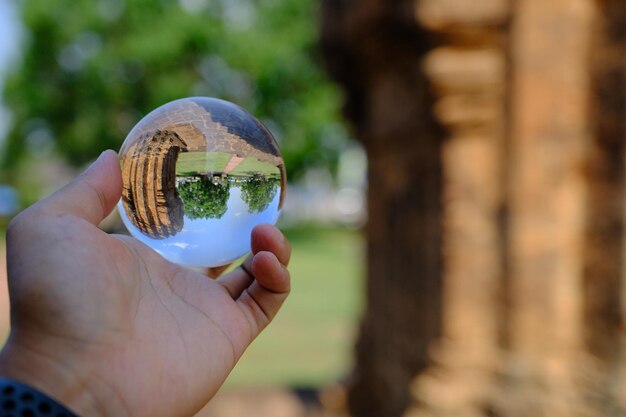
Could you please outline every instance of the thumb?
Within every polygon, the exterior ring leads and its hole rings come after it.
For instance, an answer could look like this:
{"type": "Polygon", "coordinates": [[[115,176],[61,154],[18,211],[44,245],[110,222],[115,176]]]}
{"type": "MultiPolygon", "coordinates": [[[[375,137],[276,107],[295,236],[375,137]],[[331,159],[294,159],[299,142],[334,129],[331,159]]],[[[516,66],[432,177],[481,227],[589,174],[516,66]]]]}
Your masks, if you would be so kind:
{"type": "Polygon", "coordinates": [[[121,197],[122,187],[122,182],[119,162],[116,153],[110,149],[103,152],[95,162],[69,184],[37,204],[39,209],[43,209],[49,212],[61,214],[70,214],[84,219],[95,225],[99,224],[112,210],[121,197]]]}

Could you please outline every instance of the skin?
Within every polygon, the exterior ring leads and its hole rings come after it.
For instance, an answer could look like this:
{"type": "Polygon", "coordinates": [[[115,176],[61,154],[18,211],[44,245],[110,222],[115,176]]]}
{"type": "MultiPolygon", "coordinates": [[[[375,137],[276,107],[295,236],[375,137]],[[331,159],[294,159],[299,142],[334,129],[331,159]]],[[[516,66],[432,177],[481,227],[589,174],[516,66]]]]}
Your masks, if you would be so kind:
{"type": "Polygon", "coordinates": [[[240,267],[216,280],[168,262],[148,247],[129,237],[103,233],[97,226],[112,210],[120,197],[122,187],[119,165],[115,151],[106,151],[91,167],[63,189],[27,209],[14,219],[7,230],[7,251],[12,333],[6,346],[0,354],[0,375],[22,381],[50,395],[78,414],[85,416],[192,416],[214,395],[250,343],[275,316],[290,291],[290,277],[286,268],[292,251],[284,236],[271,225],[260,225],[252,233],[252,252],[245,265],[255,280],[240,267]]]}

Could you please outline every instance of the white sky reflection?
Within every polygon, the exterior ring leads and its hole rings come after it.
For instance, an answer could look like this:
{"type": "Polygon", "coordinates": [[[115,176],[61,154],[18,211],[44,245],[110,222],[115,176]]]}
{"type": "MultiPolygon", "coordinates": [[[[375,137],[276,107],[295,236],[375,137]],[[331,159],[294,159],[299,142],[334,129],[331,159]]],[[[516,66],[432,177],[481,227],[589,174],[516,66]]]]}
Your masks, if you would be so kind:
{"type": "Polygon", "coordinates": [[[227,264],[238,259],[250,251],[250,239],[251,231],[256,225],[266,223],[275,224],[279,216],[278,206],[280,198],[280,189],[276,193],[273,200],[265,210],[259,213],[249,213],[247,204],[241,199],[241,188],[232,185],[226,213],[219,219],[196,219],[192,220],[185,216],[183,230],[175,235],[161,240],[153,239],[140,232],[129,220],[120,202],[118,206],[123,222],[134,237],[154,249],[171,262],[193,267],[213,267],[227,264]]]}

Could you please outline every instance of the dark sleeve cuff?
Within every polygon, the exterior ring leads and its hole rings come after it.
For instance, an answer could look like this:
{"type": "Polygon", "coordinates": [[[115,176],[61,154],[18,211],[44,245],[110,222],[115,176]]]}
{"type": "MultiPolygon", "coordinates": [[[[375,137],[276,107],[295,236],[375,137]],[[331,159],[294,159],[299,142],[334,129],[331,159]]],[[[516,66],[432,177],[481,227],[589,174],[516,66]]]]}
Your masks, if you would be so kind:
{"type": "Polygon", "coordinates": [[[0,417],[79,417],[51,398],[37,390],[29,386],[16,381],[5,378],[0,378],[0,417]]]}

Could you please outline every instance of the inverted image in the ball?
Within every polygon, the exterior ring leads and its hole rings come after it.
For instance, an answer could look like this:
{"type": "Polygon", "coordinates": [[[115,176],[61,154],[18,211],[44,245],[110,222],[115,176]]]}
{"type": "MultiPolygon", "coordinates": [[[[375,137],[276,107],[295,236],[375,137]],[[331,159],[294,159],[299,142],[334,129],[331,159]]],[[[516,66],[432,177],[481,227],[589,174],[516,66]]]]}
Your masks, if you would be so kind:
{"type": "Polygon", "coordinates": [[[250,235],[254,226],[263,223],[276,223],[285,197],[285,168],[279,149],[270,132],[253,116],[234,104],[214,98],[192,97],[167,103],[148,114],[129,133],[120,150],[120,159],[123,181],[123,194],[119,205],[123,222],[133,236],[154,249],[171,262],[196,267],[214,267],[228,264],[246,254],[250,249],[250,235]]]}

